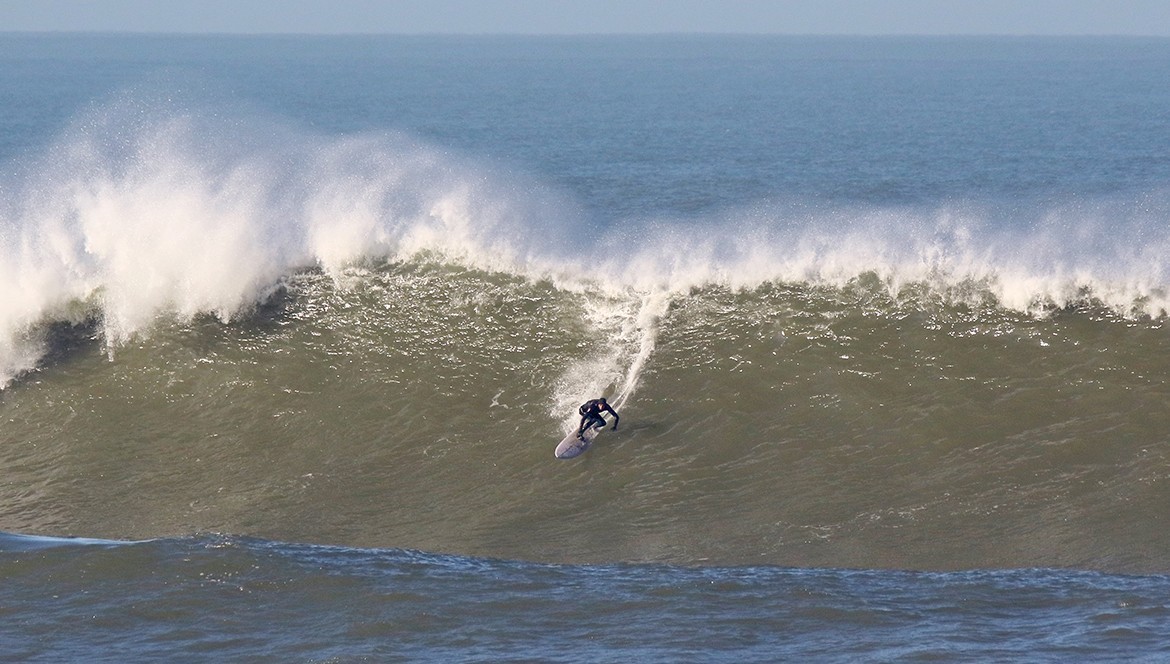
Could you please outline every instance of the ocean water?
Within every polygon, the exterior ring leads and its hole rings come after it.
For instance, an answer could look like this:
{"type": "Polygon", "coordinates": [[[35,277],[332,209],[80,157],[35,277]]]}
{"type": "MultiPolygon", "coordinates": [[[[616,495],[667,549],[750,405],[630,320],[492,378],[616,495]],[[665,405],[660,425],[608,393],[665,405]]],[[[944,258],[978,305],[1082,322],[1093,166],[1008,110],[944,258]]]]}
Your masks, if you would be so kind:
{"type": "Polygon", "coordinates": [[[1170,385],[1170,40],[1110,38],[480,37],[220,37],[0,34],[0,532],[0,658],[12,661],[242,660],[317,661],[1160,661],[1170,656],[1170,385]],[[606,394],[623,418],[577,460],[552,457],[582,401],[606,394]]]}

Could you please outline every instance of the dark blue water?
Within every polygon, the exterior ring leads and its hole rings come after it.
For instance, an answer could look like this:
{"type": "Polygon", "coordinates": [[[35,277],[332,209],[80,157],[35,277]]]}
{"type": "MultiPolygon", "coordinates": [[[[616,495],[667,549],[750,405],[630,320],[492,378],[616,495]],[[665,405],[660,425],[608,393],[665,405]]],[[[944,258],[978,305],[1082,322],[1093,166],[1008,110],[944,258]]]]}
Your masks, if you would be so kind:
{"type": "Polygon", "coordinates": [[[1053,38],[479,37],[141,37],[8,35],[1,46],[4,107],[13,110],[0,128],[0,156],[39,148],[84,108],[141,81],[162,79],[189,94],[181,103],[196,106],[245,101],[328,134],[394,129],[407,131],[446,148],[504,161],[569,189],[605,219],[710,213],[778,198],[935,205],[942,201],[1085,197],[1163,189],[1170,173],[1170,118],[1165,87],[1170,45],[1161,39],[1053,38]]]}
{"type": "Polygon", "coordinates": [[[0,566],[6,579],[0,642],[9,661],[202,661],[213,658],[295,661],[709,661],[1036,661],[1156,661],[1170,654],[1170,583],[1166,578],[1039,570],[930,573],[791,569],[770,567],[704,568],[617,565],[563,566],[456,557],[407,551],[300,546],[239,538],[201,537],[125,544],[42,541],[6,536],[0,566]]]}

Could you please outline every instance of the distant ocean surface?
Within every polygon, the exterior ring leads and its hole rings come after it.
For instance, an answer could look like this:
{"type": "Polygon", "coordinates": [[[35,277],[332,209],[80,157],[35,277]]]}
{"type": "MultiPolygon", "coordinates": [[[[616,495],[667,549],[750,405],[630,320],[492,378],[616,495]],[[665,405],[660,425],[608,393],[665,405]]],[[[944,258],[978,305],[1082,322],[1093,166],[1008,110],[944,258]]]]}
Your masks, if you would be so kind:
{"type": "Polygon", "coordinates": [[[0,33],[0,660],[21,661],[1150,661],[1170,660],[1170,40],[1129,38],[465,37],[222,37],[0,33]],[[621,424],[575,461],[552,457],[582,401],[604,394],[620,406],[621,424]]]}

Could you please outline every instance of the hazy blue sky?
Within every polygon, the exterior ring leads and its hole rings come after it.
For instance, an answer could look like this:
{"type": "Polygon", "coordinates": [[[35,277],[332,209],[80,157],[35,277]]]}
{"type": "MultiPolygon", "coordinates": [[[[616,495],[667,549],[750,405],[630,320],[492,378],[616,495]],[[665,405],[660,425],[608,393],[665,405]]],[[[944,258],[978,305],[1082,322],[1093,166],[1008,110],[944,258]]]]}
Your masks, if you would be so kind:
{"type": "Polygon", "coordinates": [[[1008,35],[1107,34],[1170,36],[1170,0],[498,0],[0,0],[0,31],[86,31],[294,33],[608,33],[691,32],[807,34],[1004,34],[1008,35]]]}

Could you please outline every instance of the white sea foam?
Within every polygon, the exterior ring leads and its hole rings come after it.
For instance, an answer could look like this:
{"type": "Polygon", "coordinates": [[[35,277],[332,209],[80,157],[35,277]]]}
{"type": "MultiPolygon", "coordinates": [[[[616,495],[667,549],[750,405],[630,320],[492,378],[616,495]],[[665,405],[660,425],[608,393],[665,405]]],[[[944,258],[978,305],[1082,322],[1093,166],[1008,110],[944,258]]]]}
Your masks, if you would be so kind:
{"type": "Polygon", "coordinates": [[[85,116],[35,164],[20,164],[19,173],[0,183],[0,386],[34,366],[43,348],[37,332],[46,323],[68,319],[82,309],[99,319],[102,337],[111,350],[146,330],[162,315],[186,319],[206,313],[228,320],[252,309],[287,274],[317,266],[335,275],[355,261],[407,258],[422,253],[486,270],[551,270],[560,260],[552,227],[576,214],[562,198],[520,176],[509,177],[401,135],[386,133],[335,138],[272,124],[271,119],[243,116],[226,120],[210,112],[195,113],[169,106],[156,107],[131,98],[85,116]]]}
{"type": "Polygon", "coordinates": [[[110,351],[167,316],[185,319],[208,313],[226,320],[247,313],[290,273],[317,266],[334,275],[353,262],[404,259],[423,254],[474,268],[551,279],[561,288],[599,293],[621,310],[620,324],[602,323],[620,348],[602,377],[566,390],[565,399],[611,387],[619,395],[636,389],[640,364],[653,351],[655,319],[672,296],[707,283],[747,288],[769,281],[844,284],[864,273],[876,274],[895,296],[908,283],[928,283],[942,290],[973,282],[1007,308],[1024,311],[1093,297],[1124,313],[1164,315],[1167,309],[1168,196],[1061,206],[1019,202],[1009,209],[969,206],[905,209],[812,204],[762,205],[709,218],[592,223],[569,197],[526,177],[393,133],[326,137],[255,113],[208,111],[132,96],[82,117],[36,162],[17,164],[0,184],[0,384],[33,367],[44,351],[41,332],[47,322],[95,318],[110,351]],[[585,256],[591,242],[601,251],[585,256]]]}
{"type": "Polygon", "coordinates": [[[620,229],[610,237],[605,271],[624,285],[645,292],[662,289],[678,292],[711,283],[746,289],[772,281],[801,282],[842,286],[864,274],[877,275],[895,297],[909,284],[923,284],[952,295],[960,291],[957,286],[974,284],[1005,308],[1034,313],[1091,298],[1123,314],[1162,316],[1169,310],[1165,290],[1170,278],[1166,257],[1170,248],[1170,201],[1163,200],[1157,205],[1136,205],[1128,201],[1113,201],[1090,208],[1035,205],[1032,209],[1006,211],[984,207],[957,207],[886,209],[867,207],[774,207],[677,225],[662,224],[620,229]]]}

